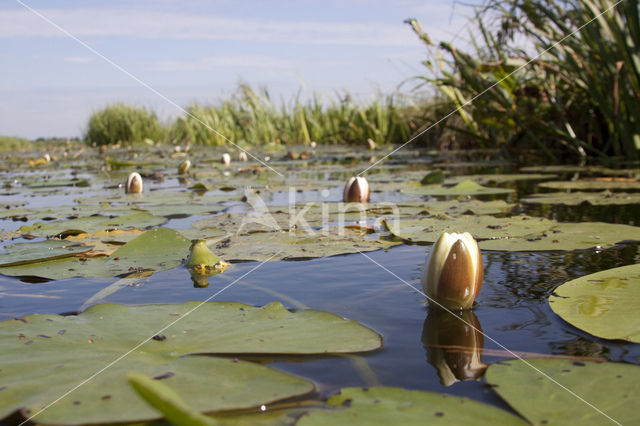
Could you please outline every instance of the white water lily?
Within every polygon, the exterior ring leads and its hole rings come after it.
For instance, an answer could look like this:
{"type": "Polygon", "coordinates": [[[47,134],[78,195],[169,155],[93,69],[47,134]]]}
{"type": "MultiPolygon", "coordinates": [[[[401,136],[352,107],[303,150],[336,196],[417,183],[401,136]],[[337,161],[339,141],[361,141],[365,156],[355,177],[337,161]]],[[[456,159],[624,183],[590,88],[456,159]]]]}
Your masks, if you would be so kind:
{"type": "Polygon", "coordinates": [[[422,287],[430,301],[434,301],[448,309],[455,310],[467,309],[471,307],[482,285],[483,273],[483,265],[480,250],[476,241],[468,232],[459,234],[454,232],[450,234],[445,232],[433,246],[428,262],[422,274],[422,287]]]}
{"type": "Polygon", "coordinates": [[[230,165],[231,161],[231,158],[230,154],[226,153],[223,153],[221,159],[221,163],[226,166],[230,165]]]}
{"type": "Polygon", "coordinates": [[[180,163],[178,170],[178,173],[181,174],[185,174],[189,169],[191,165],[191,164],[190,160],[187,159],[180,163]]]}
{"type": "Polygon", "coordinates": [[[136,172],[132,172],[127,179],[126,190],[127,193],[142,193],[143,189],[143,182],[142,178],[140,174],[136,172]]]}
{"type": "Polygon", "coordinates": [[[247,162],[248,161],[248,157],[246,152],[244,151],[240,151],[238,157],[239,161],[243,162],[247,162]]]}
{"type": "Polygon", "coordinates": [[[364,177],[352,177],[345,186],[343,194],[343,202],[359,202],[361,203],[369,201],[370,193],[369,185],[367,181],[364,177]]]}

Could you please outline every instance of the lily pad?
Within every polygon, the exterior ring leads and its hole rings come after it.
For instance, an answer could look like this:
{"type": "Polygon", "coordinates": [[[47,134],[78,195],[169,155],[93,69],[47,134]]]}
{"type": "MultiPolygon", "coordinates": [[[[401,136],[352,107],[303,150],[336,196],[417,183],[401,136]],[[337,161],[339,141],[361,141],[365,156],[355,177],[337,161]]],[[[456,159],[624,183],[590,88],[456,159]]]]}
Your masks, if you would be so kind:
{"type": "Polygon", "coordinates": [[[573,326],[598,337],[608,339],[617,339],[640,343],[640,285],[640,264],[636,264],[602,271],[569,281],[558,287],[549,299],[552,310],[558,315],[573,326]]]}
{"type": "Polygon", "coordinates": [[[596,222],[572,223],[564,223],[542,218],[523,216],[516,216],[508,218],[496,218],[492,216],[470,216],[426,218],[386,222],[387,227],[394,235],[409,242],[428,243],[435,242],[443,232],[469,232],[477,239],[481,240],[480,245],[481,249],[507,251],[533,251],[574,250],[596,247],[610,247],[622,241],[640,241],[640,227],[596,222]]]}
{"type": "Polygon", "coordinates": [[[21,265],[71,257],[83,254],[90,251],[92,247],[75,243],[71,243],[60,240],[48,240],[44,241],[31,243],[18,243],[6,247],[8,254],[0,254],[0,267],[5,267],[21,265]]]}
{"type": "Polygon", "coordinates": [[[608,424],[613,420],[619,424],[638,424],[640,420],[640,412],[637,408],[637,391],[640,378],[640,367],[633,365],[609,362],[603,363],[585,362],[557,359],[527,359],[528,365],[519,360],[503,361],[491,365],[486,372],[486,380],[501,397],[513,408],[534,425],[544,424],[557,425],[571,424],[590,425],[608,424]],[[558,382],[562,387],[547,378],[533,368],[538,369],[558,382]],[[581,397],[584,401],[571,394],[568,389],[581,397]]]}
{"type": "Polygon", "coordinates": [[[617,180],[588,180],[566,181],[559,181],[545,182],[538,184],[539,187],[551,189],[574,190],[597,190],[620,189],[631,189],[640,190],[640,181],[632,180],[617,180]]]}
{"type": "Polygon", "coordinates": [[[367,236],[360,232],[349,229],[343,229],[342,235],[337,231],[322,233],[317,230],[314,234],[279,231],[275,232],[260,232],[230,236],[222,239],[212,248],[214,252],[227,261],[238,260],[254,260],[258,261],[307,258],[313,258],[386,249],[401,243],[399,242],[381,240],[375,237],[367,236]]]}
{"type": "Polygon", "coordinates": [[[601,192],[562,192],[539,194],[535,194],[519,201],[529,204],[560,204],[570,206],[580,205],[584,203],[596,206],[605,205],[615,205],[640,204],[640,193],[621,193],[617,192],[613,193],[609,191],[601,192]]]}
{"type": "Polygon", "coordinates": [[[88,234],[84,233],[76,235],[72,235],[65,237],[64,241],[68,241],[75,243],[92,246],[92,250],[84,255],[89,256],[105,256],[111,254],[121,246],[142,234],[144,231],[136,229],[131,230],[104,230],[88,234]]]}
{"type": "Polygon", "coordinates": [[[156,271],[170,269],[181,264],[182,260],[188,256],[190,242],[179,233],[167,228],[158,228],[145,232],[119,248],[108,257],[92,258],[67,258],[28,264],[6,267],[0,267],[0,273],[11,276],[34,276],[56,280],[74,277],[111,277],[125,275],[146,270],[156,271]]]}
{"type": "Polygon", "coordinates": [[[166,222],[167,218],[155,216],[146,212],[137,212],[113,218],[102,216],[91,216],[68,220],[61,220],[49,222],[39,222],[33,225],[24,226],[19,229],[20,233],[43,237],[52,236],[56,236],[70,230],[77,231],[74,233],[91,233],[108,229],[142,229],[160,225],[166,222]]]}
{"type": "Polygon", "coordinates": [[[289,354],[304,355],[358,352],[378,349],[383,343],[378,334],[361,325],[326,312],[310,310],[290,312],[277,301],[261,308],[230,302],[190,302],[177,305],[128,306],[107,304],[93,306],[78,316],[32,315],[0,323],[0,419],[17,410],[33,414],[132,349],[137,348],[89,381],[80,388],[39,414],[35,420],[49,424],[69,424],[143,421],[158,418],[157,412],[146,405],[127,384],[126,373],[134,371],[163,381],[199,411],[213,411],[247,409],[283,399],[308,393],[315,389],[312,383],[260,365],[231,358],[219,358],[207,356],[183,356],[188,354],[209,353],[234,355],[289,354]],[[181,321],[160,332],[161,328],[183,317],[181,321]]]}
{"type": "Polygon", "coordinates": [[[514,189],[504,188],[500,188],[486,187],[478,184],[470,180],[465,180],[451,187],[447,187],[440,185],[410,186],[403,191],[407,193],[437,196],[479,195],[492,195],[513,193],[514,189]]]}
{"type": "Polygon", "coordinates": [[[482,185],[491,184],[502,184],[516,181],[537,180],[541,180],[557,178],[557,175],[553,174],[530,173],[518,174],[508,174],[484,174],[472,175],[454,176],[448,177],[445,181],[446,184],[458,183],[467,180],[475,182],[482,185]]]}
{"type": "Polygon", "coordinates": [[[465,398],[450,395],[388,387],[373,387],[369,388],[345,388],[328,399],[327,404],[335,410],[318,410],[301,417],[297,424],[303,426],[335,424],[340,425],[348,424],[355,425],[388,424],[417,425],[434,424],[476,425],[480,424],[493,425],[526,425],[523,420],[501,409],[465,398]]]}

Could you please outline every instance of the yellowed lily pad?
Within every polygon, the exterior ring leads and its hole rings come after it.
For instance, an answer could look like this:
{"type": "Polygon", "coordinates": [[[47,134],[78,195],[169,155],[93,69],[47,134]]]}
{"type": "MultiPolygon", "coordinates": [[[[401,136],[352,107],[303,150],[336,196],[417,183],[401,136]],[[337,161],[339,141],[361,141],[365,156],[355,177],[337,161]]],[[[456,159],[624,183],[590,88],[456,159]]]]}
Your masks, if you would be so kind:
{"type": "Polygon", "coordinates": [[[636,264],[602,271],[569,281],[558,287],[549,298],[550,307],[558,315],[573,326],[598,337],[608,339],[617,339],[640,343],[640,282],[640,264],[636,264]]]}

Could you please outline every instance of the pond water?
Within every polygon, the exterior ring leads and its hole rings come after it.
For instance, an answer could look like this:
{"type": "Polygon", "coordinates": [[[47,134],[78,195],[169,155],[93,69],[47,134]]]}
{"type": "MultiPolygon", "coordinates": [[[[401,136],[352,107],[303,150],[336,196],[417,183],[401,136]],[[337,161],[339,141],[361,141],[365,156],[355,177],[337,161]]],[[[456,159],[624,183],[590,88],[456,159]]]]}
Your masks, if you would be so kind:
{"type": "MultiPolygon", "coordinates": [[[[482,379],[460,381],[448,379],[442,369],[442,359],[463,363],[471,355],[454,347],[468,341],[469,330],[427,307],[425,298],[412,287],[420,288],[420,275],[431,245],[405,243],[387,249],[302,260],[282,260],[267,262],[243,278],[236,280],[258,265],[256,261],[233,263],[224,274],[211,277],[207,288],[195,287],[187,270],[183,266],[155,273],[106,297],[103,302],[130,304],[160,304],[209,299],[212,295],[233,283],[212,300],[240,302],[260,306],[276,300],[293,310],[309,308],[328,311],[357,321],[379,332],[384,337],[384,348],[371,353],[333,357],[267,357],[254,360],[312,380],[318,389],[318,397],[326,396],[345,386],[391,386],[461,395],[514,412],[482,379]]],[[[473,323],[487,335],[478,344],[483,364],[514,358],[505,348],[524,357],[548,355],[607,360],[636,364],[640,363],[640,345],[621,341],[600,339],[571,326],[551,311],[548,300],[555,288],[569,280],[602,270],[640,262],[640,245],[630,242],[611,247],[573,251],[531,252],[483,251],[485,277],[472,314],[464,319],[473,323]]],[[[73,204],[75,199],[122,191],[115,187],[132,168],[126,167],[107,176],[98,168],[81,171],[63,166],[43,170],[33,169],[4,170],[0,178],[9,184],[1,200],[8,211],[17,208],[55,208],[73,204]],[[91,182],[88,188],[67,187],[43,188],[27,187],[26,183],[39,181],[52,174],[56,179],[85,178],[91,182]]],[[[36,313],[72,314],[78,312],[85,301],[119,278],[72,278],[48,281],[0,275],[0,320],[36,313]]],[[[438,163],[450,176],[517,173],[515,165],[498,161],[490,154],[486,162],[452,163],[412,150],[371,171],[372,202],[434,201],[434,196],[409,194],[391,188],[376,192],[376,173],[390,174],[400,181],[424,174],[438,163]]],[[[296,193],[296,202],[320,201],[341,202],[342,184],[354,171],[370,164],[367,159],[340,152],[300,166],[293,162],[273,163],[274,168],[286,174],[301,190],[296,193]],[[315,179],[323,189],[309,188],[315,179]],[[305,185],[299,185],[297,179],[305,179],[305,185]]],[[[517,206],[517,213],[566,221],[597,221],[634,225],[640,217],[639,204],[608,206],[580,205],[576,206],[525,204],[517,206]]],[[[514,204],[533,193],[551,192],[536,186],[540,179],[501,182],[485,182],[485,186],[513,188],[512,194],[479,196],[482,200],[501,199],[514,204]]],[[[146,191],[173,193],[187,189],[168,173],[163,181],[149,181],[146,191]]],[[[281,206],[288,204],[290,194],[284,188],[276,191],[262,190],[266,205],[281,206]]],[[[209,215],[177,216],[162,226],[183,230],[209,215]]],[[[25,219],[7,218],[0,220],[0,229],[6,233],[37,222],[25,214],[25,219]]],[[[229,200],[224,213],[247,213],[246,202],[229,200]]],[[[212,189],[207,195],[242,195],[242,189],[229,192],[212,189]]],[[[2,241],[3,247],[28,240],[18,238],[2,241]]],[[[558,175],[555,180],[572,177],[572,173],[558,175]]],[[[164,170],[161,166],[152,166],[152,170],[164,170]]]]}

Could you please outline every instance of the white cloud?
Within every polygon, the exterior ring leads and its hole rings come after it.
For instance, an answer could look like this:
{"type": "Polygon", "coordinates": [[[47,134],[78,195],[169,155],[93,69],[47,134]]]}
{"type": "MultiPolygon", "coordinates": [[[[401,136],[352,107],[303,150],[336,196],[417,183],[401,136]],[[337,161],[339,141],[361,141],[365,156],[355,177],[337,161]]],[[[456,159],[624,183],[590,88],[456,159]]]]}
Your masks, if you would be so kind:
{"type": "MultiPolygon", "coordinates": [[[[76,9],[39,9],[38,12],[68,32],[78,37],[121,37],[145,39],[202,39],[235,40],[259,42],[276,42],[306,44],[340,44],[382,46],[404,45],[414,40],[412,36],[405,26],[374,23],[265,20],[231,18],[219,16],[178,13],[156,10],[152,11],[136,9],[100,9],[78,8],[76,9]]],[[[29,10],[10,9],[0,11],[0,38],[21,37],[65,37],[62,32],[48,24],[29,10]]]]}

